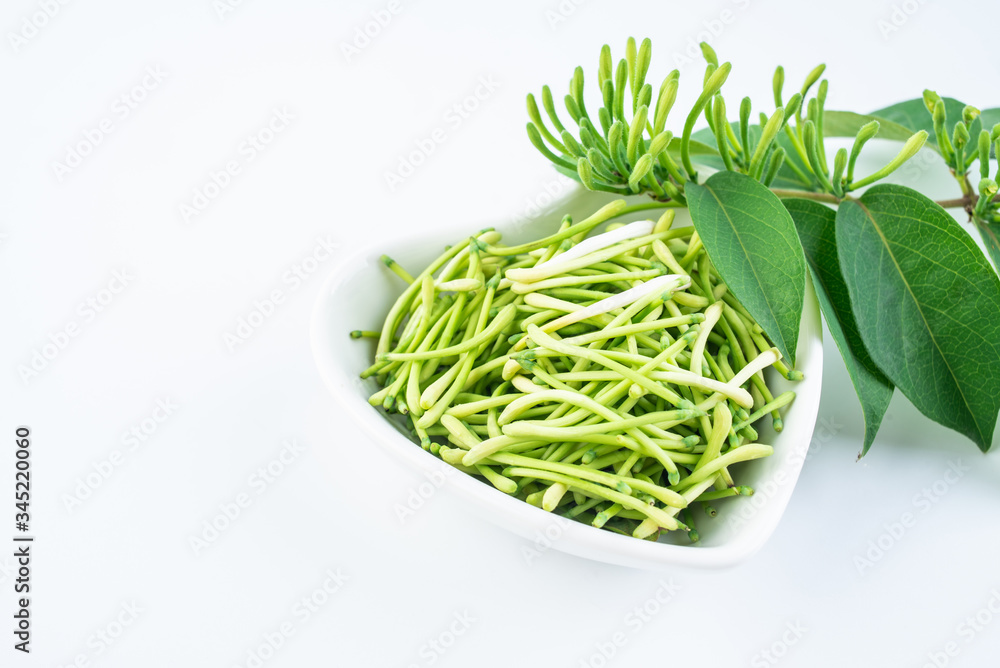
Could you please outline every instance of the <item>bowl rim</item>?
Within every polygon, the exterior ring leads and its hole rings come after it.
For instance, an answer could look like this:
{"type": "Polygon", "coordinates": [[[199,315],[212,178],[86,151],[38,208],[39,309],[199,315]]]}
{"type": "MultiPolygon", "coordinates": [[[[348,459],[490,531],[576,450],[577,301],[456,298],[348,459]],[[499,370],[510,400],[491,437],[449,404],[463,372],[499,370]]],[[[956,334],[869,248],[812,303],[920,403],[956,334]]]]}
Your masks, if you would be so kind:
{"type": "MultiPolygon", "coordinates": [[[[384,415],[374,408],[356,391],[363,381],[345,372],[328,343],[339,333],[331,331],[334,319],[326,316],[338,290],[361,270],[379,264],[373,261],[390,248],[417,242],[426,243],[453,232],[466,233],[471,229],[478,229],[474,223],[452,223],[437,227],[434,231],[402,235],[389,242],[383,239],[362,244],[341,260],[324,282],[312,310],[310,326],[310,340],[314,358],[321,376],[335,399],[385,452],[424,474],[435,476],[465,500],[485,511],[484,518],[542,546],[612,564],[649,569],[682,566],[703,569],[732,567],[754,555],[772,535],[785,511],[801,471],[817,420],[822,376],[823,347],[818,302],[807,272],[803,320],[797,348],[797,357],[807,354],[809,371],[796,388],[812,387],[815,399],[802,403],[800,391],[791,410],[795,410],[795,423],[805,422],[809,427],[801,427],[802,438],[785,452],[776,471],[790,477],[778,485],[778,491],[768,496],[755,532],[745,531],[721,545],[681,545],[643,540],[606,531],[550,513],[497,490],[492,485],[461,473],[399,432],[384,415]],[[548,537],[549,529],[554,526],[558,529],[556,539],[548,537]]],[[[579,189],[558,200],[554,207],[565,204],[581,194],[579,189]]],[[[495,226],[501,230],[518,224],[495,226]]]]}

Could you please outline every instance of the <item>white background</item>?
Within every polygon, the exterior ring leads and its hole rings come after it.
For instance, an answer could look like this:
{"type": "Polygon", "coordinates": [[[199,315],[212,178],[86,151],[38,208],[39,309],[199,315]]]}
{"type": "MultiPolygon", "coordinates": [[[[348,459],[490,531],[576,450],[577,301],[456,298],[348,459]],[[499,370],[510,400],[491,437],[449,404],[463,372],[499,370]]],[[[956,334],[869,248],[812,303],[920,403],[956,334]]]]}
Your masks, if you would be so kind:
{"type": "MultiPolygon", "coordinates": [[[[543,198],[555,174],[524,137],[524,94],[550,82],[559,98],[577,63],[594,78],[599,47],[608,41],[619,58],[629,33],[654,39],[652,79],[680,66],[683,110],[700,90],[702,62],[684,62],[684,51],[706,36],[735,67],[726,89],[731,108],[746,93],[769,110],[772,67],[783,62],[791,87],[821,60],[831,80],[828,107],[864,111],[918,96],[925,86],[984,107],[1000,105],[993,2],[842,2],[820,5],[788,1],[468,3],[402,0],[390,22],[349,58],[343,49],[386,3],[234,1],[235,8],[210,0],[69,2],[22,44],[10,42],[45,2],[9,0],[0,12],[0,89],[3,93],[0,271],[2,429],[0,543],[11,545],[14,428],[25,423],[33,431],[33,634],[30,657],[12,650],[13,563],[8,546],[0,551],[0,663],[4,666],[252,666],[265,638],[290,622],[292,633],[262,666],[427,666],[774,665],[761,652],[788,666],[922,666],[953,641],[958,656],[937,655],[938,665],[987,666],[1000,650],[1000,622],[984,607],[1000,604],[999,459],[924,419],[897,393],[871,455],[855,463],[864,424],[846,373],[829,339],[819,430],[787,514],[766,547],[745,565],[725,572],[646,572],[607,566],[549,551],[527,564],[523,541],[464,511],[444,488],[403,524],[393,511],[423,480],[384,456],[330,399],[315,369],[307,340],[311,308],[335,255],[296,285],[290,273],[328,237],[345,254],[357,243],[466,218],[508,220],[543,198]],[[402,185],[390,190],[384,176],[438,126],[447,137],[402,185]],[[202,212],[186,221],[181,209],[231,160],[241,169],[202,212]],[[227,347],[226,336],[276,289],[284,299],[246,341],[227,347]],[[224,531],[197,551],[190,540],[242,493],[251,501],[224,531]],[[61,180],[53,166],[107,118],[112,130],[61,180]],[[460,124],[446,122],[447,110],[474,92],[482,76],[498,85],[460,124]],[[338,571],[347,581],[306,619],[292,608],[338,571]],[[294,117],[251,161],[244,142],[267,126],[277,108],[294,117]],[[19,368],[74,323],[78,333],[26,381],[19,368]],[[280,455],[286,440],[302,448],[266,486],[254,474],[280,455]],[[463,613],[475,620],[442,653],[429,648],[463,613]],[[144,422],[151,434],[132,450],[122,436],[144,422]],[[123,269],[131,279],[116,295],[102,292],[123,269]],[[177,405],[162,422],[151,422],[160,399],[177,405]],[[668,604],[655,603],[662,582],[678,588],[668,604]],[[147,67],[166,73],[162,80],[141,90],[147,67]],[[120,96],[144,97],[124,116],[120,96]],[[952,485],[943,481],[952,465],[965,471],[952,485]],[[110,298],[98,314],[85,301],[110,298]],[[653,610],[641,624],[631,610],[653,610]],[[962,626],[979,612],[982,627],[962,626]]],[[[928,159],[921,175],[931,196],[955,196],[944,169],[928,159]]]]}

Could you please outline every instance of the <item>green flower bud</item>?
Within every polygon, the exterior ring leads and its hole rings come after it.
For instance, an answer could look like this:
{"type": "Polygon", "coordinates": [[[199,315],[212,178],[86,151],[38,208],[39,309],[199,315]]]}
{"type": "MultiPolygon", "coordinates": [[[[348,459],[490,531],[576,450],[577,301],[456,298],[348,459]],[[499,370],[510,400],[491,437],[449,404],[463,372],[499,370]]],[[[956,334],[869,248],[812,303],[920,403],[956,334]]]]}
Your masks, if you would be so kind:
{"type": "Polygon", "coordinates": [[[709,44],[705,42],[701,42],[699,45],[704,58],[708,63],[718,67],[719,63],[716,53],[709,44]]]}
{"type": "Polygon", "coordinates": [[[624,150],[623,142],[624,126],[621,121],[616,120],[612,125],[608,135],[609,149],[612,159],[618,171],[622,174],[626,174],[627,172],[622,161],[624,150]]]}
{"type": "MultiPolygon", "coordinates": [[[[550,132],[545,124],[542,120],[540,114],[536,101],[533,95],[529,93],[527,96],[527,106],[529,118],[536,127],[539,132],[553,147],[562,152],[567,152],[562,143],[550,132]]],[[[557,127],[557,132],[561,132],[563,128],[557,127]]]]}
{"type": "Polygon", "coordinates": [[[567,110],[574,122],[578,124],[583,115],[582,111],[579,106],[577,100],[570,94],[564,95],[564,103],[567,110]]]}
{"type": "Polygon", "coordinates": [[[748,159],[750,155],[749,136],[749,123],[751,111],[751,101],[749,97],[744,97],[741,102],[739,113],[740,133],[740,138],[744,159],[748,159]]]}
{"type": "Polygon", "coordinates": [[[637,106],[644,106],[648,107],[651,103],[652,89],[650,84],[644,83],[640,90],[639,94],[636,99],[637,106]]]}
{"type": "Polygon", "coordinates": [[[611,80],[612,76],[612,62],[610,46],[606,44],[602,46],[599,59],[598,79],[599,85],[603,88],[605,82],[611,80]]]}
{"type": "Polygon", "coordinates": [[[835,155],[832,182],[835,194],[839,196],[843,196],[843,177],[848,161],[848,151],[844,148],[840,148],[835,155]]]}
{"type": "Polygon", "coordinates": [[[662,84],[659,92],[655,110],[653,130],[654,128],[654,136],[664,130],[665,125],[668,114],[676,99],[678,88],[679,72],[674,69],[666,78],[662,84]]]}
{"type": "Polygon", "coordinates": [[[833,192],[833,187],[827,176],[827,166],[823,164],[819,154],[819,144],[820,140],[815,123],[811,120],[806,120],[804,124],[803,133],[803,140],[809,164],[813,172],[816,176],[825,190],[829,192],[833,192]]]}
{"type": "Polygon", "coordinates": [[[849,184],[850,189],[856,189],[870,184],[887,176],[897,169],[904,163],[915,155],[925,143],[928,136],[927,131],[921,130],[910,137],[905,143],[901,150],[886,166],[869,176],[849,184]]]}
{"type": "Polygon", "coordinates": [[[987,197],[992,198],[998,191],[998,185],[993,179],[985,178],[979,182],[978,187],[979,194],[983,197],[987,197]]]}
{"type": "Polygon", "coordinates": [[[718,147],[726,169],[730,171],[734,171],[727,131],[729,124],[726,115],[726,108],[723,96],[717,93],[713,101],[714,130],[718,147]]]}
{"type": "Polygon", "coordinates": [[[947,116],[943,100],[937,99],[933,112],[933,125],[938,145],[946,162],[951,163],[954,153],[954,151],[945,128],[947,120],[947,116]]]}
{"type": "Polygon", "coordinates": [[[751,176],[758,178],[763,169],[763,162],[769,148],[783,124],[784,118],[784,110],[779,107],[763,125],[761,136],[757,146],[754,151],[749,170],[751,176]]]}
{"type": "Polygon", "coordinates": [[[782,91],[784,83],[784,70],[782,66],[778,66],[775,71],[772,86],[773,86],[774,102],[776,107],[782,106],[782,91]]]}
{"type": "Polygon", "coordinates": [[[614,85],[612,80],[606,79],[601,85],[602,100],[605,108],[609,109],[613,109],[614,103],[614,85]]]}
{"type": "Polygon", "coordinates": [[[654,158],[658,157],[660,153],[667,149],[672,138],[672,133],[669,131],[664,131],[655,136],[651,142],[648,151],[654,158]]]}
{"type": "Polygon", "coordinates": [[[799,112],[800,107],[803,97],[801,93],[794,93],[789,99],[784,108],[786,122],[799,112]]]}
{"type": "Polygon", "coordinates": [[[614,105],[611,110],[613,119],[624,119],[624,101],[625,89],[628,81],[629,65],[623,58],[618,64],[615,75],[614,88],[615,97],[614,98],[614,105]]]}
{"type": "Polygon", "coordinates": [[[632,121],[627,144],[627,158],[630,163],[634,163],[638,156],[639,145],[645,129],[648,110],[644,105],[636,111],[632,121]]]}
{"type": "Polygon", "coordinates": [[[634,81],[634,76],[637,57],[637,49],[634,37],[627,38],[625,58],[628,76],[627,81],[634,81]]]}
{"type": "Polygon", "coordinates": [[[805,97],[808,91],[820,78],[825,70],[825,64],[821,64],[817,66],[808,74],[801,90],[802,97],[805,97]]]}
{"type": "Polygon", "coordinates": [[[768,167],[762,182],[766,186],[770,186],[776,177],[782,165],[786,155],[784,147],[778,146],[771,154],[769,161],[768,167]]]}
{"type": "Polygon", "coordinates": [[[593,169],[604,179],[613,183],[616,179],[613,174],[615,170],[614,166],[609,163],[603,153],[596,148],[588,149],[587,155],[587,159],[593,169]]]}
{"type": "Polygon", "coordinates": [[[806,115],[805,119],[811,121],[816,122],[818,117],[818,101],[815,97],[807,101],[806,115]]]}
{"type": "Polygon", "coordinates": [[[987,129],[982,129],[979,134],[977,148],[981,179],[988,179],[989,167],[989,161],[991,144],[990,139],[990,133],[987,129]]]}
{"type": "Polygon", "coordinates": [[[968,144],[970,137],[966,123],[964,121],[960,121],[955,125],[953,137],[953,143],[956,149],[963,148],[968,144]]]}
{"type": "Polygon", "coordinates": [[[636,161],[634,168],[628,179],[629,188],[638,193],[639,187],[639,182],[651,171],[653,164],[653,159],[651,155],[646,153],[636,161]]]}
{"type": "Polygon", "coordinates": [[[706,69],[703,81],[703,86],[707,88],[708,81],[714,73],[719,67],[715,65],[710,63],[706,67],[706,69]]]}
{"type": "Polygon", "coordinates": [[[569,155],[577,157],[582,157],[586,155],[586,149],[580,145],[577,141],[568,131],[564,131],[561,137],[569,155]]]}
{"type": "Polygon", "coordinates": [[[925,106],[930,114],[934,114],[936,103],[941,100],[940,96],[935,92],[928,89],[923,90],[923,99],[925,106]]]}
{"type": "Polygon", "coordinates": [[[633,72],[632,83],[632,91],[634,97],[642,89],[651,60],[651,39],[645,38],[640,45],[633,72]]]}
{"type": "Polygon", "coordinates": [[[962,114],[963,120],[966,125],[970,125],[975,119],[979,117],[981,113],[979,109],[971,106],[964,106],[962,114]]]}
{"type": "Polygon", "coordinates": [[[591,165],[586,158],[579,158],[577,165],[577,171],[581,183],[589,190],[596,190],[596,186],[593,177],[593,173],[591,165]]]}

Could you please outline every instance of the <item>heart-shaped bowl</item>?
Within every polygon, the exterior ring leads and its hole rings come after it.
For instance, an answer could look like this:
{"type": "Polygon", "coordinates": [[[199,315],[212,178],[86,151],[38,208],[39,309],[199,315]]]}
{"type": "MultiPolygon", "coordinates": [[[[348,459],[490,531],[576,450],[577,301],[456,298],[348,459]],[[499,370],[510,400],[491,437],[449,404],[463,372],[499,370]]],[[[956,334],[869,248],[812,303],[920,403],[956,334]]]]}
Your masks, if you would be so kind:
{"type": "MultiPolygon", "coordinates": [[[[735,565],[753,555],[773,533],[789,501],[807,453],[817,417],[821,385],[823,347],[818,305],[812,286],[807,282],[806,297],[797,349],[796,367],[804,373],[804,380],[791,383],[772,370],[767,384],[777,393],[792,389],[798,394],[785,413],[783,431],[775,435],[766,419],[759,422],[759,442],[774,445],[773,455],[738,465],[733,471],[738,483],[755,488],[754,496],[738,496],[716,502],[718,517],[699,520],[700,542],[690,545],[685,538],[655,542],[633,538],[565,519],[503,493],[483,481],[456,471],[448,464],[420,447],[400,426],[366,400],[379,389],[374,379],[361,379],[359,374],[373,362],[374,344],[371,339],[351,340],[348,333],[355,329],[380,330],[385,316],[402,289],[402,282],[378,259],[384,253],[415,273],[427,265],[447,246],[485,227],[473,221],[399,237],[382,237],[340,261],[318,296],[311,323],[311,342],[318,369],[336,400],[390,456],[406,466],[443,480],[485,519],[543,547],[613,564],[655,570],[679,567],[720,568],[735,565]]],[[[553,232],[566,212],[579,221],[611,199],[579,189],[555,203],[549,213],[528,221],[494,224],[506,243],[517,243],[553,232]]],[[[660,215],[655,210],[648,215],[633,214],[631,220],[660,215]]],[[[684,224],[686,211],[681,210],[675,224],[684,224]]]]}

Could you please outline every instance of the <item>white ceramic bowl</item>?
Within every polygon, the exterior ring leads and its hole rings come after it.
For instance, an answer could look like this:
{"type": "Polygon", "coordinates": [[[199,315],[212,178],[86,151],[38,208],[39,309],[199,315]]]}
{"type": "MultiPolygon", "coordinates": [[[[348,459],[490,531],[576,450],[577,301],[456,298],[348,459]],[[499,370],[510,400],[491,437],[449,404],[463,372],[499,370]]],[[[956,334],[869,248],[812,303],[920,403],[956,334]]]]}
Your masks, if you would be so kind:
{"type": "MultiPolygon", "coordinates": [[[[768,383],[777,392],[794,389],[798,395],[785,414],[783,433],[771,433],[768,419],[762,420],[759,441],[774,445],[774,455],[739,465],[733,471],[738,483],[755,487],[756,495],[717,501],[717,518],[702,517],[697,526],[702,539],[696,544],[653,542],[632,538],[564,519],[502,493],[483,481],[457,472],[446,463],[422,449],[381,412],[367,403],[367,398],[378,389],[374,379],[360,380],[359,373],[371,364],[374,346],[370,340],[352,341],[347,336],[352,329],[379,330],[389,308],[401,291],[401,283],[378,259],[384,252],[415,273],[428,264],[448,245],[486,226],[475,221],[448,225],[446,229],[424,230],[406,237],[380,240],[340,261],[322,289],[314,309],[311,330],[313,352],[321,374],[336,399],[384,450],[405,466],[423,471],[444,473],[448,484],[486,519],[544,547],[613,564],[650,569],[681,567],[719,568],[734,565],[753,555],[773,532],[788,503],[806,455],[817,416],[820,395],[823,347],[818,305],[810,283],[807,292],[797,352],[797,366],[805,375],[805,380],[791,384],[774,372],[768,383]]],[[[539,237],[555,229],[564,213],[572,213],[578,221],[610,199],[581,189],[558,202],[551,213],[528,223],[494,224],[508,244],[539,237]]],[[[632,220],[647,217],[637,213],[632,220]]]]}

